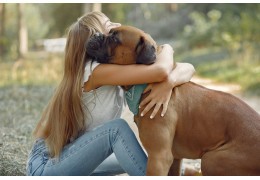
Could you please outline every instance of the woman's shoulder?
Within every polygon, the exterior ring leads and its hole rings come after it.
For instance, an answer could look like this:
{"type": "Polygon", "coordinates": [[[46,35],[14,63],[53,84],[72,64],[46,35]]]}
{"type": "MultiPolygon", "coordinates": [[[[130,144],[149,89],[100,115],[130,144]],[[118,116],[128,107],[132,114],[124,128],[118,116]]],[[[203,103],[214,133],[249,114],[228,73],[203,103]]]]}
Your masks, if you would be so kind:
{"type": "Polygon", "coordinates": [[[88,69],[93,68],[93,70],[96,66],[100,64],[101,63],[99,63],[96,61],[91,60],[87,62],[85,66],[85,70],[88,69]]]}
{"type": "Polygon", "coordinates": [[[95,61],[88,61],[85,66],[84,79],[83,78],[84,82],[88,81],[89,77],[92,73],[93,71],[100,63],[99,63],[95,61]]]}

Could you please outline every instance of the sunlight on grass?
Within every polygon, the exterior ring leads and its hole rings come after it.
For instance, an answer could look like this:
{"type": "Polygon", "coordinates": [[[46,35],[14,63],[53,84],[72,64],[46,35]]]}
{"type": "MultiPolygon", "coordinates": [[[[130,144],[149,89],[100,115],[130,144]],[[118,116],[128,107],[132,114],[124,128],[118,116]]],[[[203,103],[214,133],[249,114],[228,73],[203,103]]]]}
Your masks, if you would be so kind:
{"type": "Polygon", "coordinates": [[[53,84],[57,84],[57,82],[61,79],[63,67],[63,59],[62,55],[47,55],[44,57],[40,57],[42,58],[37,57],[37,54],[32,53],[26,56],[29,57],[25,59],[20,62],[2,62],[0,68],[1,75],[0,82],[0,87],[2,87],[12,85],[36,85],[53,84]]]}
{"type": "Polygon", "coordinates": [[[181,61],[190,63],[194,65],[196,70],[197,75],[215,80],[218,82],[235,83],[239,84],[241,86],[244,93],[258,95],[260,96],[260,64],[259,60],[251,61],[246,60],[248,59],[242,59],[242,57],[236,56],[237,57],[232,57],[228,54],[226,50],[218,49],[203,49],[189,52],[177,58],[182,60],[181,61]]]}

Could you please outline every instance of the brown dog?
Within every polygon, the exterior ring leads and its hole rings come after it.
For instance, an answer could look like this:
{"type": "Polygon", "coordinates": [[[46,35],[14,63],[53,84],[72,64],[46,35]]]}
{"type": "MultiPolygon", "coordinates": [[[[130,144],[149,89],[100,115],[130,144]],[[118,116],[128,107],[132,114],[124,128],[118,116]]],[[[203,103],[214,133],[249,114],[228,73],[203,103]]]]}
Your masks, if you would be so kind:
{"type": "MultiPolygon", "coordinates": [[[[179,175],[181,158],[196,159],[201,159],[202,175],[260,175],[260,118],[259,114],[241,100],[229,94],[219,91],[211,90],[191,82],[190,82],[174,88],[172,93],[167,112],[164,117],[157,114],[153,120],[149,119],[152,109],[142,118],[139,113],[134,119],[138,127],[140,139],[148,154],[147,175],[179,175]]],[[[89,56],[102,63],[129,64],[137,63],[150,64],[154,62],[156,58],[156,52],[159,48],[151,37],[142,31],[136,28],[127,26],[122,26],[111,30],[110,34],[106,37],[103,35],[97,35],[92,38],[87,46],[87,52],[89,56]]],[[[141,99],[145,98],[149,94],[144,94],[141,99]]]]}

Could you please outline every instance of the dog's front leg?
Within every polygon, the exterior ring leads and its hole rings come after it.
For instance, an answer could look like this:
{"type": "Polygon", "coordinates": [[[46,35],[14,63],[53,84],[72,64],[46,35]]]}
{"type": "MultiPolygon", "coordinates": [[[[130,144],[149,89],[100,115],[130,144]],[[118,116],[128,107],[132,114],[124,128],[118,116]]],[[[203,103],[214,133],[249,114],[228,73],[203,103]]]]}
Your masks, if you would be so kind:
{"type": "Polygon", "coordinates": [[[148,159],[146,175],[151,176],[167,176],[172,163],[173,163],[173,157],[171,151],[171,149],[163,149],[165,150],[156,151],[150,152],[152,151],[148,151],[148,159]]]}
{"type": "Polygon", "coordinates": [[[181,175],[181,169],[182,159],[174,159],[174,160],[169,171],[168,175],[171,176],[177,176],[181,175]]]}
{"type": "Polygon", "coordinates": [[[169,124],[166,119],[164,119],[161,117],[156,118],[151,120],[148,116],[148,118],[145,117],[140,120],[139,126],[138,124],[139,131],[139,135],[142,143],[147,152],[148,156],[148,159],[146,175],[150,175],[154,176],[158,175],[167,176],[174,159],[172,152],[172,144],[175,131],[175,130],[174,126],[169,126],[169,124]]]}

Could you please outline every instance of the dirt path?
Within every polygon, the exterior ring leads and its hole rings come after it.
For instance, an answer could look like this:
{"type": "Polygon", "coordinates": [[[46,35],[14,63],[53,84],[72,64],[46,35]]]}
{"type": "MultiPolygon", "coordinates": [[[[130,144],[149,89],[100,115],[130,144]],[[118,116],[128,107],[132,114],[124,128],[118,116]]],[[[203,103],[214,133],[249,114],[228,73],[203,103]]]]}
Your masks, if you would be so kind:
{"type": "MultiPolygon", "coordinates": [[[[209,79],[202,78],[198,77],[193,77],[192,80],[194,82],[204,86],[208,88],[223,91],[232,94],[238,97],[244,101],[250,106],[254,109],[259,113],[260,113],[260,97],[251,97],[243,96],[241,93],[241,88],[240,86],[236,84],[218,83],[215,82],[209,79]]],[[[125,109],[122,116],[129,124],[135,133],[138,138],[138,130],[134,122],[133,121],[133,114],[128,110],[130,109],[126,108],[125,109]]],[[[194,160],[184,159],[184,165],[188,166],[192,166],[195,168],[200,169],[200,160],[194,160]]]]}
{"type": "Polygon", "coordinates": [[[223,91],[232,94],[239,98],[245,102],[255,110],[259,113],[260,113],[260,97],[254,96],[248,96],[242,95],[240,86],[236,84],[218,83],[215,82],[209,79],[202,78],[198,77],[195,77],[191,79],[193,81],[208,88],[223,91]]]}

